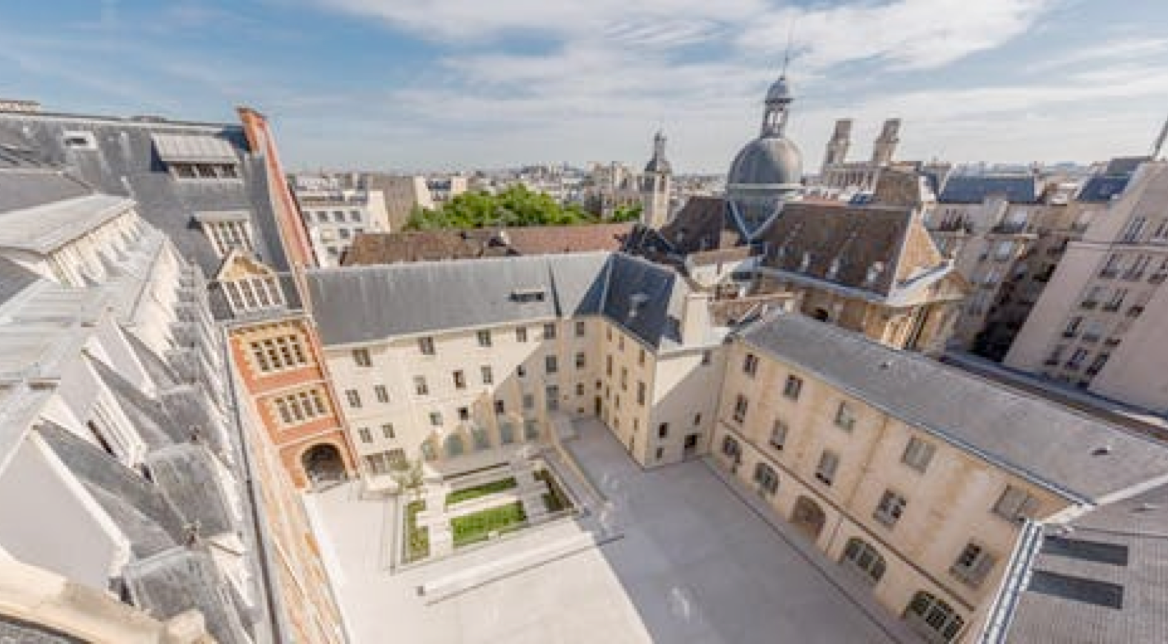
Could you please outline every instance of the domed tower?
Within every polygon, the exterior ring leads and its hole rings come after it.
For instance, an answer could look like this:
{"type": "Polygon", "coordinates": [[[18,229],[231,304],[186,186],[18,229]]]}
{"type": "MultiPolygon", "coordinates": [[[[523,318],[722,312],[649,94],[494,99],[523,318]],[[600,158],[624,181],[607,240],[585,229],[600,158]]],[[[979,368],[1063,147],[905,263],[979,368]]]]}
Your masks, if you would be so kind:
{"type": "Polygon", "coordinates": [[[768,89],[759,137],[747,144],[734,159],[727,178],[727,200],[740,228],[747,236],[752,236],[780,211],[783,203],[798,197],[802,189],[802,154],[798,147],[784,135],[789,113],[789,107],[793,100],[784,74],[768,89]]]}
{"type": "Polygon", "coordinates": [[[654,137],[654,154],[645,167],[640,181],[640,192],[642,208],[641,222],[649,227],[658,228],[667,223],[669,216],[671,167],[665,156],[666,137],[659,130],[654,137]]]}

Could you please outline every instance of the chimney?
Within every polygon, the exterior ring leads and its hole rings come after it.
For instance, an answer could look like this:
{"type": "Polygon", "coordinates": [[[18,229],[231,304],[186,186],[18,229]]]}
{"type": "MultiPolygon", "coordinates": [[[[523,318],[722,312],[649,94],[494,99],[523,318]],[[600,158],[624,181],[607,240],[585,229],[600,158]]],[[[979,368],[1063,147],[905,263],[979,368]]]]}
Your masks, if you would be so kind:
{"type": "Polygon", "coordinates": [[[711,326],[711,321],[709,309],[709,294],[701,291],[691,291],[684,296],[682,315],[680,323],[680,332],[683,345],[690,345],[704,342],[711,326]]]}

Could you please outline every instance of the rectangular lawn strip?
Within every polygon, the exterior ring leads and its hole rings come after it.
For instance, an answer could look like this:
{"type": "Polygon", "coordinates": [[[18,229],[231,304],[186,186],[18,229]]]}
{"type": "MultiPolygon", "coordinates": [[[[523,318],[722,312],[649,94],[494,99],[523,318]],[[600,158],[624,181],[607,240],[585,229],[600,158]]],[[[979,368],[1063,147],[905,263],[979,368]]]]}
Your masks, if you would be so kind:
{"type": "Polygon", "coordinates": [[[408,542],[407,555],[407,562],[417,561],[430,555],[428,533],[428,528],[417,526],[417,514],[426,508],[425,500],[417,500],[409,503],[406,510],[406,530],[408,542]]]}
{"type": "Polygon", "coordinates": [[[446,502],[447,507],[451,506],[457,503],[499,492],[516,487],[518,483],[514,477],[508,477],[479,485],[451,492],[447,495],[446,502]]]}
{"type": "Polygon", "coordinates": [[[523,509],[522,502],[517,502],[485,510],[468,515],[451,519],[454,545],[458,547],[488,539],[490,533],[496,531],[501,533],[521,528],[523,523],[527,518],[523,509]]]}
{"type": "Polygon", "coordinates": [[[546,482],[549,489],[548,493],[543,494],[544,503],[549,513],[558,512],[572,507],[572,503],[560,486],[559,483],[549,470],[543,469],[535,472],[534,477],[538,480],[546,482]]]}

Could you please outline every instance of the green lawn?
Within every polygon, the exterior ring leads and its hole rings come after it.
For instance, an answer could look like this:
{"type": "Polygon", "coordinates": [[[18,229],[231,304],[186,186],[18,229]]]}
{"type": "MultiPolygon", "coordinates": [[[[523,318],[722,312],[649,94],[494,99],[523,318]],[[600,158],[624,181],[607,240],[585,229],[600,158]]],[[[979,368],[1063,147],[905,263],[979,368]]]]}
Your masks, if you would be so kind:
{"type": "Polygon", "coordinates": [[[572,507],[572,503],[563,491],[555,477],[547,470],[539,470],[534,475],[537,480],[545,481],[549,488],[549,492],[543,494],[543,499],[546,507],[549,513],[555,513],[572,507]]]}
{"type": "Polygon", "coordinates": [[[515,502],[510,504],[485,510],[451,520],[453,539],[456,548],[487,539],[492,531],[504,532],[519,529],[526,518],[521,502],[515,502]]]}
{"type": "Polygon", "coordinates": [[[447,507],[451,506],[460,502],[484,496],[516,487],[518,483],[514,477],[507,478],[493,481],[476,486],[459,490],[449,493],[446,499],[446,503],[447,507]]]}
{"type": "Polygon", "coordinates": [[[417,514],[426,508],[425,501],[421,500],[411,501],[407,506],[406,531],[408,537],[407,562],[413,562],[429,556],[429,550],[428,528],[417,526],[417,514]]]}

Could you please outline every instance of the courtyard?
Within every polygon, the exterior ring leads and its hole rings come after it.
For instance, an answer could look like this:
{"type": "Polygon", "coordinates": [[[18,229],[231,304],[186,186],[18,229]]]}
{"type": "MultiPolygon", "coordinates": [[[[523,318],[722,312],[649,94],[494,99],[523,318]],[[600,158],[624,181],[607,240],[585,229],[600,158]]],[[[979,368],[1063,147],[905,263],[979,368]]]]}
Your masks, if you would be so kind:
{"type": "MultiPolygon", "coordinates": [[[[360,499],[356,483],[340,486],[309,497],[308,504],[353,641],[368,644],[393,641],[445,643],[509,642],[672,642],[748,643],[757,642],[914,642],[901,623],[868,601],[862,588],[848,586],[849,578],[791,531],[782,528],[699,459],[647,472],[636,466],[613,436],[595,420],[577,423],[578,436],[565,444],[589,480],[564,475],[563,480],[587,511],[544,523],[424,564],[395,567],[393,553],[396,526],[401,526],[394,501],[360,499]]],[[[500,483],[495,493],[509,489],[500,483]]]]}

